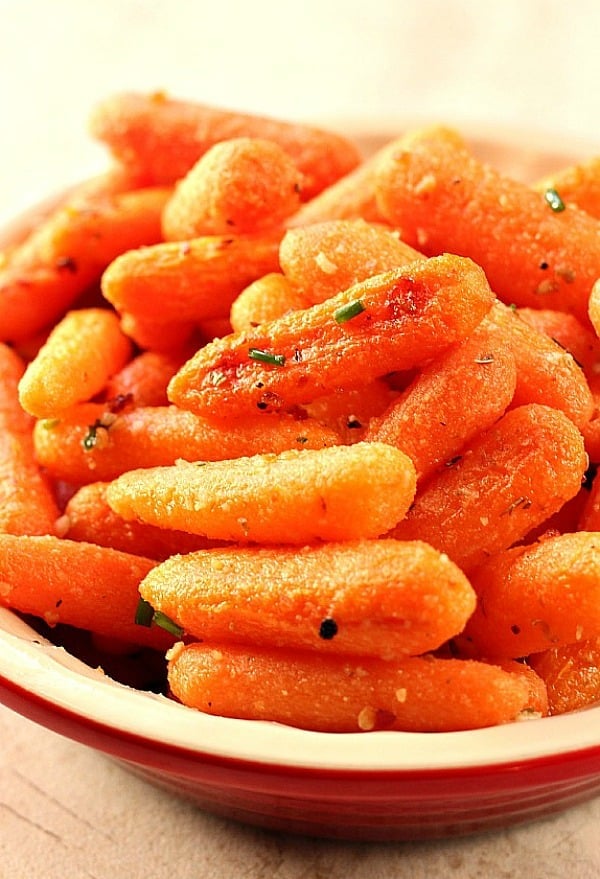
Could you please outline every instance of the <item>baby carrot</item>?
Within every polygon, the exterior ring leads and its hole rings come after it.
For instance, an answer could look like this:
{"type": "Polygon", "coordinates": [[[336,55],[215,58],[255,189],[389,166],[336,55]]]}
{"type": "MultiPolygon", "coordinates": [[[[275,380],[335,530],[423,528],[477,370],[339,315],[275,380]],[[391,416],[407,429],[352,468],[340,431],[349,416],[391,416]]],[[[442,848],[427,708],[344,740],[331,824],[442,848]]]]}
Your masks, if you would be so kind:
{"type": "Polygon", "coordinates": [[[126,311],[120,312],[122,330],[139,348],[169,355],[175,355],[183,350],[195,349],[199,346],[194,344],[197,339],[197,328],[195,322],[171,320],[161,322],[158,317],[148,318],[141,311],[134,314],[126,311]]]}
{"type": "Polygon", "coordinates": [[[509,411],[492,427],[470,443],[453,465],[430,479],[417,494],[409,514],[390,534],[398,539],[423,539],[447,554],[467,573],[484,562],[488,556],[507,548],[549,517],[578,492],[587,466],[582,437],[570,420],[560,411],[532,403],[509,411]]]}
{"type": "Polygon", "coordinates": [[[227,316],[234,298],[251,282],[265,274],[279,269],[278,253],[280,232],[256,236],[232,235],[206,236],[185,242],[165,242],[124,253],[110,264],[102,279],[102,290],[105,297],[119,312],[131,313],[143,321],[154,321],[160,324],[194,322],[217,316],[227,316]]]}
{"type": "Polygon", "coordinates": [[[299,207],[302,178],[290,156],[276,143],[258,138],[241,137],[220,142],[209,149],[178,184],[173,195],[166,204],[162,217],[163,235],[168,240],[182,240],[203,235],[258,232],[279,225],[299,207]]]}
{"type": "Polygon", "coordinates": [[[424,543],[386,540],[362,540],[301,547],[237,547],[202,551],[165,561],[144,579],[139,591],[151,605],[179,623],[186,632],[207,641],[314,650],[321,659],[328,654],[378,657],[385,659],[416,655],[437,647],[462,629],[475,604],[475,595],[465,576],[449,559],[424,543]]]}
{"type": "Polygon", "coordinates": [[[66,530],[63,536],[70,540],[92,543],[152,559],[163,560],[177,553],[186,553],[212,546],[216,543],[200,536],[178,531],[162,529],[134,521],[126,521],[120,517],[111,509],[106,500],[107,483],[97,482],[80,487],[70,499],[65,508],[66,530]]]}
{"type": "Polygon", "coordinates": [[[171,183],[184,176],[207,150],[218,142],[237,137],[256,137],[275,142],[291,156],[304,179],[302,190],[303,197],[308,199],[354,168],[360,161],[359,151],[349,140],[335,133],[318,128],[209,106],[171,98],[161,93],[147,95],[131,93],[117,94],[97,106],[90,121],[92,135],[107,144],[113,155],[127,167],[136,169],[157,183],[171,183]]]}
{"type": "Polygon", "coordinates": [[[206,713],[248,719],[273,721],[301,728],[337,733],[367,732],[375,730],[396,730],[416,732],[444,732],[485,727],[510,722],[531,711],[528,684],[522,676],[482,662],[454,659],[438,659],[429,656],[406,658],[398,662],[388,662],[368,657],[356,659],[265,648],[178,643],[169,653],[168,676],[171,692],[183,703],[206,713]]]}
{"type": "Polygon", "coordinates": [[[52,477],[79,485],[93,481],[109,481],[127,470],[173,464],[179,458],[187,460],[220,460],[265,452],[279,452],[289,448],[309,449],[335,445],[340,440],[334,431],[310,418],[275,412],[267,417],[258,413],[227,420],[206,419],[175,407],[139,407],[115,412],[110,400],[105,404],[80,404],[61,414],[60,418],[39,421],[34,430],[36,458],[52,477]]]}
{"type": "Polygon", "coordinates": [[[530,546],[522,546],[499,553],[471,573],[471,581],[478,594],[478,607],[465,627],[464,638],[486,657],[500,656],[519,657],[554,647],[600,636],[600,538],[597,532],[578,532],[556,536],[530,546]]]}
{"type": "Polygon", "coordinates": [[[234,332],[242,332],[256,327],[263,323],[277,319],[290,311],[295,311],[308,307],[310,303],[306,299],[300,292],[294,289],[286,277],[281,272],[270,272],[251,283],[239,294],[232,304],[230,314],[231,326],[234,332]]]}
{"type": "Polygon", "coordinates": [[[595,156],[585,161],[569,166],[557,171],[536,183],[535,188],[539,192],[544,193],[551,189],[557,192],[565,204],[573,204],[596,218],[600,218],[600,156],[595,156]]]}
{"type": "Polygon", "coordinates": [[[513,406],[538,403],[563,411],[577,427],[583,430],[593,413],[594,401],[585,375],[571,354],[550,338],[519,318],[510,308],[497,300],[484,320],[487,331],[496,333],[499,340],[503,342],[514,356],[517,369],[517,378],[513,406]]]}
{"type": "Polygon", "coordinates": [[[510,350],[481,324],[467,339],[427,365],[403,393],[379,416],[371,420],[365,435],[366,440],[390,443],[406,452],[415,464],[418,480],[423,480],[441,465],[451,466],[456,463],[457,453],[480,432],[492,426],[503,413],[513,398],[516,382],[516,365],[510,350]]]}
{"type": "Polygon", "coordinates": [[[60,515],[50,484],[35,461],[30,434],[13,432],[0,422],[0,531],[12,534],[48,534],[55,533],[60,515]]]}
{"type": "Polygon", "coordinates": [[[0,342],[0,431],[8,430],[14,433],[29,433],[33,427],[34,419],[24,411],[20,404],[18,394],[18,385],[25,370],[26,363],[12,348],[0,342]]]}
{"type": "Polygon", "coordinates": [[[108,400],[119,397],[130,399],[132,404],[136,406],[149,406],[153,407],[167,405],[168,401],[166,389],[170,380],[181,365],[185,357],[150,351],[144,351],[131,360],[109,379],[104,389],[104,397],[108,400]]]}
{"type": "Polygon", "coordinates": [[[394,230],[359,219],[331,221],[290,230],[286,233],[281,242],[279,256],[282,271],[293,286],[312,304],[320,302],[371,276],[394,269],[423,257],[415,250],[402,242],[394,230]]]}
{"type": "Polygon", "coordinates": [[[343,444],[352,444],[365,438],[369,421],[373,418],[382,414],[397,396],[384,379],[376,379],[366,384],[362,384],[352,388],[340,388],[329,394],[315,399],[304,407],[308,414],[337,431],[343,444]]]}
{"type": "Polygon", "coordinates": [[[170,191],[163,189],[145,189],[104,198],[70,202],[51,214],[11,256],[6,267],[0,271],[0,306],[3,316],[0,332],[0,339],[18,342],[27,338],[59,318],[92,283],[96,282],[107,265],[121,253],[132,248],[155,243],[161,240],[160,215],[170,191]]]}
{"type": "Polygon", "coordinates": [[[398,147],[407,143],[409,138],[417,135],[421,138],[431,135],[436,136],[440,134],[458,144],[464,143],[460,135],[455,130],[437,126],[408,133],[401,138],[392,140],[377,150],[358,166],[303,205],[289,221],[288,226],[304,226],[331,220],[363,219],[370,222],[381,223],[385,221],[377,205],[376,192],[377,169],[379,164],[386,155],[395,153],[398,147]]]}
{"type": "Polygon", "coordinates": [[[131,351],[131,341],[122,333],[117,316],[108,310],[89,308],[69,312],[53,330],[37,356],[28,366],[19,384],[19,398],[24,409],[37,417],[52,417],[76,403],[88,400],[102,390],[110,376],[122,368],[129,358],[131,351]]]}
{"type": "Polygon", "coordinates": [[[203,413],[223,416],[256,409],[265,410],[304,403],[342,387],[349,387],[368,382],[394,370],[407,369],[423,363],[466,336],[488,312],[494,300],[482,270],[469,260],[448,255],[430,260],[418,260],[404,267],[363,281],[327,300],[303,311],[291,313],[248,332],[228,336],[203,347],[172,379],[168,391],[170,400],[183,408],[203,413]]]}
{"type": "Polygon", "coordinates": [[[53,536],[16,536],[0,533],[0,603],[21,612],[41,617],[51,626],[62,623],[132,643],[166,649],[175,638],[161,629],[136,625],[134,621],[139,599],[138,584],[156,563],[151,560],[103,547],[61,539],[53,536]]]}
{"type": "Polygon", "coordinates": [[[122,474],[107,490],[107,501],[117,513],[127,519],[138,519],[160,527],[173,528],[218,539],[273,543],[302,544],[317,540],[346,540],[379,536],[393,527],[406,513],[414,497],[415,473],[411,460],[401,451],[382,443],[359,443],[352,446],[335,446],[319,449],[291,449],[277,454],[261,454],[229,460],[195,463],[178,462],[172,467],[138,469],[122,474]]]}
{"type": "Polygon", "coordinates": [[[550,714],[561,714],[566,712],[579,710],[600,701],[600,637],[558,646],[530,656],[528,661],[537,674],[544,680],[547,688],[550,714]]]}
{"type": "Polygon", "coordinates": [[[600,274],[600,227],[597,220],[582,211],[563,203],[553,192],[539,193],[478,161],[465,149],[443,137],[436,140],[430,136],[419,143],[418,137],[385,157],[378,166],[377,198],[380,210],[388,221],[402,230],[402,238],[428,255],[448,251],[470,257],[483,268],[492,288],[504,302],[525,306],[552,308],[571,313],[587,322],[587,303],[593,283],[600,274]]]}
{"type": "Polygon", "coordinates": [[[564,312],[548,309],[520,308],[515,312],[526,324],[549,337],[567,351],[581,368],[588,379],[597,377],[600,372],[600,341],[590,329],[574,316],[564,312]]]}

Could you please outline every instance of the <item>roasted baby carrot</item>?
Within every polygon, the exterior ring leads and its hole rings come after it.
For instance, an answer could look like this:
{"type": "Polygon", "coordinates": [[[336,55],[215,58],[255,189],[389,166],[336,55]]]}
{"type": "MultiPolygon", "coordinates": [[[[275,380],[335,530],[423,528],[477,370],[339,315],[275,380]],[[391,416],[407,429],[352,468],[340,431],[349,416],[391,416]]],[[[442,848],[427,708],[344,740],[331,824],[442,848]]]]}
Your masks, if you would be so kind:
{"type": "Polygon", "coordinates": [[[555,647],[533,655],[528,658],[528,662],[545,683],[547,689],[550,714],[561,714],[566,712],[579,710],[600,701],[600,637],[555,647]]]}
{"type": "Polygon", "coordinates": [[[418,493],[409,514],[390,534],[399,539],[423,539],[447,554],[468,573],[480,565],[491,555],[507,548],[549,517],[578,492],[587,466],[587,458],[580,433],[562,412],[543,406],[532,404],[511,410],[495,425],[466,446],[459,460],[429,480],[418,493]]]}
{"type": "Polygon", "coordinates": [[[22,358],[10,347],[0,342],[0,431],[8,430],[14,433],[30,433],[34,422],[33,418],[23,410],[19,401],[18,392],[18,385],[23,375],[26,365],[22,358]]]}
{"type": "Polygon", "coordinates": [[[185,553],[214,546],[215,542],[199,536],[177,531],[163,529],[133,521],[126,521],[120,517],[111,509],[106,500],[107,483],[97,482],[83,486],[71,497],[66,506],[64,523],[65,533],[60,535],[70,540],[92,543],[152,559],[163,560],[177,553],[185,553]]]}
{"type": "Polygon", "coordinates": [[[379,208],[388,221],[401,229],[403,239],[428,255],[448,251],[470,257],[483,268],[492,288],[504,302],[525,306],[552,308],[571,313],[587,322],[587,303],[593,283],[600,274],[600,227],[597,220],[586,213],[564,203],[551,193],[538,193],[477,160],[464,148],[441,136],[437,140],[429,136],[420,143],[417,137],[384,158],[378,165],[377,196],[379,208]]]}
{"type": "Polygon", "coordinates": [[[113,96],[96,107],[90,122],[92,135],[106,144],[114,156],[126,166],[142,173],[157,183],[172,183],[185,175],[208,149],[218,142],[237,137],[257,137],[278,143],[291,157],[304,178],[302,193],[304,198],[310,198],[358,165],[361,155],[353,143],[336,133],[318,128],[170,98],[163,93],[149,94],[124,93],[113,96]]]}
{"type": "Polygon", "coordinates": [[[300,292],[295,289],[281,272],[270,272],[254,281],[239,294],[232,304],[230,314],[231,326],[234,332],[242,332],[256,327],[263,323],[274,320],[291,311],[296,311],[307,307],[311,304],[300,292]]]}
{"type": "Polygon", "coordinates": [[[151,351],[145,351],[132,359],[120,370],[111,377],[104,388],[104,397],[109,401],[117,397],[130,399],[132,405],[157,407],[168,404],[167,393],[167,387],[170,380],[181,365],[185,358],[180,355],[162,353],[151,351]]]}
{"type": "Polygon", "coordinates": [[[359,443],[352,446],[335,446],[319,449],[292,449],[276,454],[261,454],[229,460],[195,463],[177,462],[175,466],[132,470],[121,475],[107,489],[107,501],[117,513],[127,519],[137,519],[160,527],[173,528],[218,539],[273,543],[303,544],[317,540],[346,540],[375,537],[387,531],[403,518],[414,497],[415,473],[413,464],[402,451],[382,443],[359,443]]]}
{"type": "Polygon", "coordinates": [[[77,403],[89,400],[102,390],[110,376],[122,368],[131,354],[131,342],[121,331],[118,318],[113,312],[103,309],[90,309],[71,310],[55,327],[36,357],[28,366],[19,384],[19,396],[21,404],[26,411],[40,418],[53,417],[77,403]]]}
{"type": "Polygon", "coordinates": [[[151,560],[103,547],[66,540],[51,536],[16,536],[0,533],[0,603],[19,611],[40,617],[51,626],[64,623],[131,643],[166,649],[175,639],[162,629],[136,625],[134,620],[139,600],[138,584],[156,563],[151,560]]]}
{"type": "Polygon", "coordinates": [[[0,420],[0,532],[35,535],[56,533],[58,520],[60,515],[49,481],[42,473],[34,458],[32,441],[29,434],[22,432],[11,432],[0,420]]]}
{"type": "Polygon", "coordinates": [[[265,274],[279,269],[278,253],[280,232],[256,236],[232,235],[207,236],[184,242],[166,242],[126,252],[112,262],[102,277],[102,290],[105,297],[120,313],[130,313],[143,322],[154,321],[158,324],[197,322],[211,317],[228,315],[233,300],[251,282],[265,274]]]}
{"type": "Polygon", "coordinates": [[[439,646],[462,629],[475,604],[475,595],[465,576],[449,559],[424,543],[386,540],[362,540],[301,547],[239,547],[208,550],[167,560],[141,583],[140,592],[151,605],[179,623],[189,633],[203,640],[268,647],[286,647],[315,650],[321,658],[332,653],[343,656],[375,656],[386,659],[419,654],[439,646]]]}
{"type": "Polygon", "coordinates": [[[466,625],[463,636],[479,653],[488,657],[498,656],[519,657],[554,647],[600,636],[600,536],[595,532],[579,532],[553,537],[530,546],[522,546],[499,553],[471,573],[470,579],[479,596],[477,609],[466,625]]]}
{"type": "Polygon", "coordinates": [[[364,219],[370,222],[385,222],[377,204],[376,193],[377,167],[385,156],[393,153],[410,138],[417,136],[421,139],[431,134],[435,137],[440,134],[458,144],[465,144],[458,131],[440,126],[435,126],[406,134],[401,138],[392,140],[376,150],[369,158],[302,206],[289,222],[289,226],[303,226],[330,220],[364,219]]]}
{"type": "Polygon", "coordinates": [[[426,366],[404,392],[378,417],[371,419],[364,439],[389,443],[405,451],[414,463],[419,481],[423,480],[441,465],[452,467],[457,461],[457,455],[465,445],[482,431],[492,426],[504,412],[513,399],[516,383],[516,366],[511,351],[482,325],[472,335],[426,366]]]}
{"type": "Polygon", "coordinates": [[[177,185],[163,212],[162,227],[165,239],[177,241],[205,235],[239,233],[255,233],[279,225],[299,207],[302,177],[290,156],[276,143],[258,138],[241,137],[220,142],[209,149],[177,185]]]}
{"type": "Polygon", "coordinates": [[[574,360],[581,368],[588,379],[597,377],[600,372],[600,341],[590,329],[574,316],[556,310],[536,308],[523,308],[516,310],[516,314],[531,327],[546,335],[571,354],[574,360]]]}
{"type": "Polygon", "coordinates": [[[485,727],[513,721],[532,712],[528,684],[523,676],[486,663],[459,659],[437,659],[430,656],[406,658],[398,662],[388,662],[368,657],[358,659],[325,656],[284,649],[275,651],[266,648],[178,643],[169,653],[168,675],[171,692],[183,703],[206,713],[246,719],[273,721],[301,728],[333,733],[369,732],[375,730],[396,730],[416,732],[444,732],[485,727]]]}
{"type": "Polygon", "coordinates": [[[505,344],[515,358],[517,370],[517,378],[513,406],[538,403],[562,410],[578,428],[583,429],[593,414],[594,402],[585,374],[572,355],[552,339],[532,327],[525,321],[520,319],[512,309],[497,300],[484,320],[487,331],[496,333],[499,340],[505,344]]]}
{"type": "Polygon", "coordinates": [[[469,260],[447,255],[431,260],[418,260],[405,267],[370,278],[309,309],[289,314],[246,333],[235,334],[205,346],[178,372],[169,385],[169,398],[179,406],[203,413],[222,416],[259,409],[263,411],[306,402],[342,387],[351,387],[382,376],[393,370],[411,368],[427,361],[467,335],[489,310],[494,300],[482,270],[469,260]]]}
{"type": "Polygon", "coordinates": [[[0,271],[0,305],[3,315],[0,332],[0,339],[16,342],[26,339],[62,316],[88,286],[99,279],[102,272],[111,261],[121,253],[132,248],[161,241],[160,216],[170,190],[162,189],[145,189],[94,200],[76,201],[60,207],[14,251],[6,267],[0,271]]]}
{"type": "Polygon", "coordinates": [[[398,395],[384,379],[376,379],[366,384],[362,384],[353,388],[341,388],[325,396],[319,397],[307,404],[305,408],[309,415],[337,431],[343,444],[352,444],[365,438],[367,427],[371,419],[382,414],[398,395]]]}
{"type": "Polygon", "coordinates": [[[34,437],[37,461],[55,478],[79,485],[93,481],[111,480],[127,470],[172,464],[179,458],[187,460],[218,460],[256,454],[263,451],[278,452],[290,448],[309,449],[335,445],[340,440],[333,430],[313,419],[275,412],[266,418],[258,413],[227,420],[206,419],[175,407],[139,407],[115,412],[111,400],[105,404],[81,404],[62,414],[60,418],[39,421],[34,430],[34,437]]]}
{"type": "Polygon", "coordinates": [[[312,304],[320,302],[371,276],[397,268],[422,257],[417,251],[402,242],[394,230],[359,219],[333,221],[316,224],[288,231],[281,242],[279,256],[282,271],[293,286],[312,304]]]}

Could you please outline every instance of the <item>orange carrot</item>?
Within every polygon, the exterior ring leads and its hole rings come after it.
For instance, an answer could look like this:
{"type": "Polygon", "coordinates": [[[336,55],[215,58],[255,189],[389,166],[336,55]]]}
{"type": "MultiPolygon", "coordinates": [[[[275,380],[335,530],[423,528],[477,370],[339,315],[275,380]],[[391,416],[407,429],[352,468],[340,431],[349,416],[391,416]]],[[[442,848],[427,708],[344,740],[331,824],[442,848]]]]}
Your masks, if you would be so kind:
{"type": "Polygon", "coordinates": [[[37,461],[55,478],[79,485],[93,481],[108,481],[130,469],[173,464],[179,458],[187,460],[219,460],[255,454],[263,451],[278,452],[288,448],[320,448],[336,444],[339,440],[336,432],[312,419],[279,413],[265,417],[259,414],[226,420],[206,419],[175,407],[141,407],[114,412],[109,400],[107,404],[81,404],[62,414],[60,418],[41,421],[35,426],[34,437],[37,461]]]}
{"type": "Polygon", "coordinates": [[[530,656],[528,661],[535,671],[545,682],[548,694],[550,714],[561,714],[566,712],[579,710],[600,701],[600,637],[557,647],[530,656]]]}
{"type": "Polygon", "coordinates": [[[164,354],[158,352],[146,351],[135,357],[110,378],[104,389],[104,397],[108,400],[119,397],[131,398],[133,405],[154,407],[168,404],[166,389],[170,380],[182,363],[185,358],[180,356],[164,354]]]}
{"type": "Polygon", "coordinates": [[[406,390],[384,413],[370,422],[364,439],[390,443],[406,452],[414,463],[418,479],[423,480],[441,465],[454,466],[458,452],[481,431],[491,427],[504,412],[512,400],[516,384],[516,368],[514,358],[508,348],[482,325],[467,339],[427,365],[406,390]]]}
{"type": "Polygon", "coordinates": [[[471,581],[478,594],[478,607],[464,629],[464,638],[485,656],[520,657],[557,646],[600,636],[600,536],[594,532],[578,532],[547,539],[531,546],[519,547],[497,554],[471,573],[471,581]]]}
{"type": "Polygon", "coordinates": [[[302,178],[290,156],[276,143],[258,138],[241,137],[220,142],[209,149],[179,183],[163,212],[162,221],[163,234],[167,240],[182,240],[203,235],[239,233],[255,233],[279,225],[299,207],[302,178]]]}
{"type": "Polygon", "coordinates": [[[29,434],[12,432],[0,423],[0,532],[36,535],[56,533],[60,512],[55,501],[50,484],[39,468],[34,458],[33,447],[29,434]]]}
{"type": "Polygon", "coordinates": [[[367,384],[362,384],[352,388],[340,388],[325,396],[319,397],[307,404],[305,408],[309,415],[332,428],[339,434],[342,443],[351,444],[364,439],[370,419],[382,414],[397,396],[384,379],[376,379],[367,384]]]}
{"type": "Polygon", "coordinates": [[[481,270],[470,261],[450,255],[430,260],[419,260],[403,268],[370,278],[307,310],[291,313],[248,332],[229,336],[205,346],[178,372],[169,385],[169,398],[179,406],[203,413],[224,416],[255,409],[266,410],[306,402],[342,387],[350,387],[382,376],[391,371],[410,368],[422,364],[468,334],[491,308],[493,297],[481,270]]]}
{"type": "Polygon", "coordinates": [[[257,236],[230,235],[220,236],[207,236],[184,242],[168,242],[127,252],[114,260],[103,275],[102,288],[104,296],[119,312],[132,314],[143,321],[154,321],[159,324],[194,322],[217,316],[227,316],[234,299],[249,283],[267,273],[278,270],[279,233],[257,236]]]}
{"type": "Polygon", "coordinates": [[[82,487],[70,498],[65,509],[67,519],[64,537],[70,540],[92,543],[156,560],[163,560],[177,553],[186,553],[214,546],[216,542],[184,532],[161,529],[133,521],[126,522],[111,509],[106,500],[107,483],[97,482],[82,487]]]}
{"type": "Polygon", "coordinates": [[[137,644],[166,649],[175,639],[161,629],[136,625],[134,621],[139,598],[138,584],[156,563],[148,559],[85,543],[79,543],[50,536],[16,536],[0,533],[0,603],[19,611],[41,617],[51,626],[62,623],[137,644]]]}
{"type": "Polygon", "coordinates": [[[377,205],[376,192],[377,168],[384,157],[395,152],[399,146],[404,145],[414,136],[421,138],[431,135],[435,137],[440,135],[458,144],[465,144],[457,131],[440,126],[407,133],[402,138],[392,140],[372,153],[368,159],[302,206],[289,222],[289,226],[304,226],[331,220],[363,219],[370,222],[381,223],[386,222],[377,205]]]}
{"type": "Polygon", "coordinates": [[[116,95],[97,106],[91,118],[92,135],[106,143],[115,157],[127,167],[136,169],[157,183],[170,183],[184,176],[207,150],[218,142],[237,137],[258,137],[277,143],[291,156],[303,177],[303,197],[310,198],[348,172],[360,162],[360,155],[356,147],[344,137],[321,129],[170,98],[161,93],[146,95],[127,93],[116,95]]]}
{"type": "Polygon", "coordinates": [[[600,341],[590,329],[573,316],[556,310],[533,308],[516,309],[516,314],[530,326],[549,337],[572,355],[577,364],[581,367],[588,379],[597,377],[600,371],[600,341]]]}
{"type": "Polygon", "coordinates": [[[54,416],[76,403],[90,399],[103,389],[109,377],[123,367],[131,354],[131,343],[120,329],[118,319],[114,313],[101,309],[82,309],[69,312],[53,330],[35,359],[29,364],[19,385],[19,396],[23,408],[35,416],[44,418],[54,416]]]}
{"type": "Polygon", "coordinates": [[[513,402],[513,407],[533,403],[540,403],[563,411],[582,431],[593,414],[594,401],[585,375],[570,353],[564,350],[560,345],[519,318],[513,310],[497,301],[484,320],[488,331],[494,331],[514,356],[517,368],[517,380],[513,402]]]}
{"type": "Polygon", "coordinates": [[[388,221],[402,230],[402,238],[428,255],[448,251],[470,257],[483,268],[492,288],[503,301],[519,305],[557,309],[571,313],[586,323],[588,300],[593,283],[600,274],[600,225],[591,216],[554,198],[549,198],[479,162],[465,149],[442,137],[436,140],[430,136],[420,142],[417,137],[382,160],[378,167],[377,197],[380,210],[388,221]]]}
{"type": "Polygon", "coordinates": [[[237,297],[232,304],[230,314],[231,326],[234,332],[242,332],[256,327],[263,323],[274,320],[291,311],[295,311],[305,308],[310,304],[302,294],[293,288],[286,277],[281,272],[270,272],[248,285],[237,297]]]}
{"type": "Polygon", "coordinates": [[[0,342],[0,432],[7,429],[14,433],[29,433],[33,426],[33,418],[21,408],[18,396],[18,385],[25,370],[25,362],[13,349],[0,342]]]}
{"type": "Polygon", "coordinates": [[[326,544],[298,549],[282,547],[255,547],[206,550],[165,561],[144,579],[139,591],[151,605],[179,623],[185,631],[203,640],[266,647],[285,647],[314,650],[321,659],[328,654],[378,657],[388,659],[419,654],[439,646],[461,630],[475,606],[475,595],[466,578],[450,560],[424,543],[377,540],[326,544]]]}
{"type": "Polygon", "coordinates": [[[325,222],[288,231],[281,242],[279,257],[282,271],[293,286],[312,304],[320,302],[371,276],[400,267],[423,257],[416,251],[399,240],[397,233],[388,228],[358,219],[325,222]]]}
{"type": "Polygon", "coordinates": [[[387,531],[403,518],[414,498],[415,472],[411,460],[401,451],[382,443],[360,443],[353,445],[300,451],[292,449],[279,453],[194,464],[178,461],[175,466],[132,470],[121,475],[106,491],[110,507],[126,519],[137,519],[161,527],[178,529],[218,539],[273,543],[302,544],[317,540],[346,540],[375,537],[387,531]]]}
{"type": "Polygon", "coordinates": [[[185,704],[209,714],[257,720],[268,720],[302,728],[336,733],[367,732],[375,730],[396,730],[418,732],[439,732],[479,728],[513,721],[531,712],[528,684],[522,676],[485,663],[465,660],[415,657],[393,663],[371,658],[350,659],[288,650],[275,651],[259,647],[215,646],[194,643],[186,647],[179,643],[169,653],[169,682],[172,693],[185,704]]]}
{"type": "Polygon", "coordinates": [[[70,203],[59,208],[13,253],[6,267],[0,271],[0,304],[3,314],[0,340],[22,341],[59,318],[88,286],[99,279],[102,271],[115,257],[128,249],[157,242],[161,239],[160,216],[170,190],[146,189],[116,195],[111,198],[70,203]]]}
{"type": "Polygon", "coordinates": [[[430,479],[418,493],[410,513],[390,534],[399,539],[423,539],[447,554],[467,573],[483,563],[487,557],[510,546],[549,517],[578,492],[587,466],[582,437],[569,419],[559,411],[543,406],[532,404],[509,411],[498,423],[465,447],[461,458],[451,467],[430,479]]]}

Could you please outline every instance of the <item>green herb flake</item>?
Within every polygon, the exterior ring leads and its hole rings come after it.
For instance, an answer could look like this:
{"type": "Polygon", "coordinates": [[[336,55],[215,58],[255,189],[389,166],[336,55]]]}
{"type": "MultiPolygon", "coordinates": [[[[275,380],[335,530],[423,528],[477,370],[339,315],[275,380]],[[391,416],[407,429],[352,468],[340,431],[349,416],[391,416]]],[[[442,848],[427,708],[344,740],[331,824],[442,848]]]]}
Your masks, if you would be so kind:
{"type": "Polygon", "coordinates": [[[151,604],[141,597],[140,596],[137,607],[134,620],[135,624],[141,626],[150,627],[153,621],[154,611],[151,604]]]}
{"type": "Polygon", "coordinates": [[[40,425],[42,429],[47,430],[51,430],[55,428],[60,423],[60,419],[56,418],[48,418],[40,420],[40,425]]]}
{"type": "Polygon", "coordinates": [[[566,206],[556,189],[552,188],[548,188],[544,193],[544,198],[547,203],[554,212],[561,212],[565,210],[566,206]]]}
{"type": "Polygon", "coordinates": [[[154,611],[152,621],[158,626],[176,637],[180,638],[183,634],[183,628],[176,623],[168,616],[160,611],[154,611]]]}
{"type": "Polygon", "coordinates": [[[334,313],[334,318],[338,324],[344,324],[365,311],[365,306],[361,300],[356,300],[346,304],[337,309],[334,313]]]}
{"type": "Polygon", "coordinates": [[[283,366],[285,363],[285,356],[281,354],[273,354],[262,349],[254,348],[250,348],[248,352],[249,358],[256,361],[276,366],[283,366]]]}

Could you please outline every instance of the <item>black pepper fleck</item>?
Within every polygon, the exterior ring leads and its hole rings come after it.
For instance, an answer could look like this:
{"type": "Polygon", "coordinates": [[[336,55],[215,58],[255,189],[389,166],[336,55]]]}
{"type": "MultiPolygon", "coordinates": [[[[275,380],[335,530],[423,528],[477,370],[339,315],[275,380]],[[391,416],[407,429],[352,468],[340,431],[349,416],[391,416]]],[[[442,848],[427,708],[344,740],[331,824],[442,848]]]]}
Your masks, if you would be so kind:
{"type": "Polygon", "coordinates": [[[338,632],[338,628],[337,624],[333,618],[325,618],[321,623],[319,629],[319,637],[325,640],[332,640],[338,632]]]}

